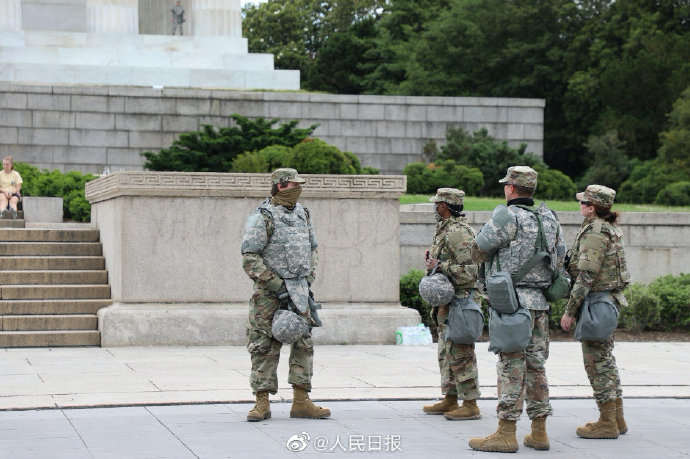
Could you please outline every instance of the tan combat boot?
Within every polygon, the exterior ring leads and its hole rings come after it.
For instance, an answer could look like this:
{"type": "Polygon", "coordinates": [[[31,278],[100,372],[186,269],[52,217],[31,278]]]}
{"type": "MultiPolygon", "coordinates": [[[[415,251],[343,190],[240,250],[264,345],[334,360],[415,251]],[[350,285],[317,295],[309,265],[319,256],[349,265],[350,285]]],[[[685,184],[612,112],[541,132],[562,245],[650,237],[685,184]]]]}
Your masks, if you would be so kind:
{"type": "Polygon", "coordinates": [[[627,425],[624,418],[623,403],[623,398],[616,398],[616,420],[618,429],[620,434],[625,434],[628,430],[627,425]]]}
{"type": "Polygon", "coordinates": [[[427,414],[443,414],[446,412],[454,410],[459,408],[457,401],[457,395],[446,394],[444,399],[432,405],[427,405],[423,407],[423,411],[427,414]]]}
{"type": "Polygon", "coordinates": [[[451,420],[471,420],[480,419],[480,411],[477,405],[476,400],[464,400],[462,406],[454,410],[445,412],[444,415],[446,419],[451,420]]]}
{"type": "Polygon", "coordinates": [[[489,452],[497,452],[512,453],[517,452],[519,448],[516,435],[516,421],[512,421],[499,419],[499,424],[496,432],[484,438],[474,438],[469,441],[469,446],[475,450],[489,452]]]}
{"type": "Polygon", "coordinates": [[[254,422],[263,420],[271,418],[271,415],[269,399],[269,391],[256,392],[256,403],[254,407],[250,410],[247,416],[247,421],[254,422]]]}
{"type": "Polygon", "coordinates": [[[308,393],[305,389],[299,386],[293,386],[293,401],[290,413],[290,418],[301,418],[324,419],[330,417],[331,413],[329,409],[315,405],[309,398],[308,393]]]}
{"type": "Polygon", "coordinates": [[[533,419],[531,425],[531,433],[525,436],[524,441],[524,445],[538,450],[549,450],[550,446],[545,426],[546,416],[533,419]]]}
{"type": "Polygon", "coordinates": [[[599,421],[589,423],[576,429],[577,435],[583,438],[594,439],[616,439],[619,435],[619,431],[616,418],[617,411],[615,399],[598,405],[600,413],[599,421]]]}

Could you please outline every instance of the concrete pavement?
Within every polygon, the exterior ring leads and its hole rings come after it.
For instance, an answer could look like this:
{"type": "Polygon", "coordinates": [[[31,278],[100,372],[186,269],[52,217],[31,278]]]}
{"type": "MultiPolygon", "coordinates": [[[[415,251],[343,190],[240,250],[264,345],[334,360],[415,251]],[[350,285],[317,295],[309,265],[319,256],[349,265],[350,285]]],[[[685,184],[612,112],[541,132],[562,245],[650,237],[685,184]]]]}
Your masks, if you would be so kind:
{"type": "Polygon", "coordinates": [[[265,422],[249,423],[244,420],[250,404],[232,404],[12,411],[0,412],[0,457],[16,459],[126,459],[163,458],[176,459],[199,458],[208,459],[233,458],[339,458],[378,457],[407,459],[476,457],[487,459],[501,457],[574,459],[579,458],[606,459],[626,458],[647,459],[687,458],[690,444],[687,433],[690,428],[690,399],[627,399],[625,407],[630,432],[616,440],[584,440],[575,435],[576,426],[595,417],[594,403],[590,400],[553,400],[554,414],[547,423],[551,446],[550,452],[536,451],[522,446],[522,439],[529,429],[529,423],[525,416],[518,422],[518,436],[521,446],[516,456],[471,451],[467,443],[469,438],[488,435],[496,428],[495,401],[482,399],[479,404],[483,417],[475,421],[447,421],[443,417],[422,414],[420,401],[388,401],[328,402],[334,414],[330,420],[302,420],[289,418],[290,403],[272,403],[273,418],[265,422]],[[297,451],[289,451],[288,443],[297,451]]]}
{"type": "MultiPolygon", "coordinates": [[[[9,348],[0,350],[0,410],[204,403],[248,402],[253,399],[248,384],[250,368],[249,357],[244,347],[124,347],[120,348],[9,348]]],[[[354,346],[316,346],[312,398],[322,400],[419,400],[439,397],[439,378],[435,346],[354,346]]],[[[626,397],[690,397],[690,343],[638,342],[616,343],[616,354],[626,397]]],[[[551,344],[551,354],[547,366],[552,398],[590,398],[591,390],[584,371],[579,342],[556,342],[551,344]]],[[[481,392],[484,399],[496,397],[495,355],[487,351],[487,343],[477,343],[477,352],[481,392]]],[[[289,400],[292,394],[287,382],[288,347],[284,347],[279,368],[280,391],[271,400],[289,400]]]]}

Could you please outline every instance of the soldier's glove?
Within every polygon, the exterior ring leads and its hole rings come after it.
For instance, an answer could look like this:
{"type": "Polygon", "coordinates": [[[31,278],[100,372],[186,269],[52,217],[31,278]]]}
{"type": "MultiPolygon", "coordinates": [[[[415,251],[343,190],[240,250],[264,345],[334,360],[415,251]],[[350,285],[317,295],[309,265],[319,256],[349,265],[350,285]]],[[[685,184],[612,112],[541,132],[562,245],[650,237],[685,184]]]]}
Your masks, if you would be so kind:
{"type": "Polygon", "coordinates": [[[286,288],[285,283],[283,279],[277,276],[270,280],[265,282],[264,287],[272,293],[277,294],[284,292],[282,291],[287,291],[286,288]]]}

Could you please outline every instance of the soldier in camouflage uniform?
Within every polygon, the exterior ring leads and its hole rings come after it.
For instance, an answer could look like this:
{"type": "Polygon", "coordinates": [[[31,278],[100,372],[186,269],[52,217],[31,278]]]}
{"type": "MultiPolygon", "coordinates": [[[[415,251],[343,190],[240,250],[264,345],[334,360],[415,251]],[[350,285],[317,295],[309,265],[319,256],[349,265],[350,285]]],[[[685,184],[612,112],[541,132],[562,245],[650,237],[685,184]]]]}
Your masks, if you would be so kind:
{"type": "MultiPolygon", "coordinates": [[[[589,185],[583,193],[577,193],[576,197],[580,204],[581,213],[585,218],[569,256],[568,271],[575,281],[561,323],[562,328],[567,331],[571,328],[585,299],[590,292],[610,292],[617,303],[619,309],[628,305],[622,291],[630,281],[623,246],[623,233],[616,223],[618,214],[610,211],[617,193],[613,189],[599,185],[589,185]]],[[[585,368],[600,412],[599,420],[577,428],[577,435],[586,438],[615,438],[627,432],[627,426],[624,419],[621,384],[615,358],[612,353],[614,346],[613,334],[606,342],[582,341],[582,348],[585,368]]]]}
{"type": "MultiPolygon", "coordinates": [[[[250,300],[247,348],[251,356],[252,367],[250,379],[252,390],[256,397],[256,404],[247,417],[247,421],[258,421],[270,418],[269,393],[275,394],[278,388],[277,369],[282,343],[272,336],[272,321],[281,304],[289,300],[310,324],[314,324],[308,305],[309,287],[314,280],[317,262],[317,242],[308,210],[297,202],[305,180],[298,176],[296,169],[278,169],[271,174],[272,185],[271,198],[265,200],[247,220],[241,250],[244,270],[254,282],[254,293],[250,300]]],[[[313,345],[310,332],[292,344],[289,360],[289,373],[288,382],[295,388],[290,417],[325,418],[330,416],[330,410],[314,405],[308,397],[311,386],[313,362],[313,345]]]]}
{"type": "MultiPolygon", "coordinates": [[[[460,297],[475,296],[475,300],[479,302],[476,286],[477,274],[477,266],[473,263],[470,250],[475,234],[462,213],[464,192],[453,188],[440,188],[430,200],[436,204],[436,214],[438,221],[431,249],[426,252],[425,262],[428,274],[435,268],[449,279],[455,288],[455,295],[460,297]]],[[[446,321],[449,311],[449,304],[434,308],[432,315],[438,323],[438,358],[441,376],[441,388],[445,398],[436,404],[424,406],[423,411],[428,414],[444,414],[448,420],[460,420],[479,419],[480,413],[476,401],[480,397],[477,366],[474,344],[457,344],[445,339],[446,321]],[[460,408],[457,403],[458,397],[464,401],[460,408]]]]}
{"type": "Polygon", "coordinates": [[[528,166],[514,166],[509,168],[505,177],[500,180],[504,187],[507,204],[498,206],[487,223],[481,229],[472,248],[473,259],[477,262],[484,262],[482,273],[485,278],[500,268],[514,274],[533,256],[538,233],[538,224],[535,213],[541,218],[546,244],[551,257],[547,262],[535,266],[514,286],[520,305],[530,311],[533,324],[532,336],[526,349],[522,352],[500,353],[497,365],[498,383],[498,401],[497,412],[500,425],[495,433],[484,438],[470,439],[470,447],[479,451],[513,452],[518,450],[515,427],[523,409],[523,399],[526,393],[528,415],[532,422],[532,431],[524,440],[525,446],[543,450],[550,449],[545,427],[546,417],[552,414],[547,379],[544,366],[549,354],[549,307],[542,290],[550,286],[554,272],[562,269],[566,252],[566,248],[559,222],[553,212],[544,205],[534,208],[533,194],[537,186],[537,172],[528,166]]]}

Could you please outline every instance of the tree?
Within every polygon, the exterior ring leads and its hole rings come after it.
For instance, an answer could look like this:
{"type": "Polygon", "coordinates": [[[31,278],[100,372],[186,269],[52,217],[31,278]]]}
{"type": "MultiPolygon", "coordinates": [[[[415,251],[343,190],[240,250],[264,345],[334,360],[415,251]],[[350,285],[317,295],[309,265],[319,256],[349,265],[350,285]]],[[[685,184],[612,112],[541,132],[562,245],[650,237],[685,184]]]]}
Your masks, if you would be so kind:
{"type": "Polygon", "coordinates": [[[204,125],[202,130],[182,134],[169,148],[162,149],[158,153],[150,152],[141,153],[146,159],[144,166],[148,170],[165,171],[206,172],[227,172],[231,170],[233,159],[242,152],[259,150],[272,145],[281,145],[289,147],[296,145],[311,135],[318,125],[313,125],[305,129],[296,128],[298,121],[285,122],[276,128],[272,127],[280,120],[275,119],[267,120],[260,118],[252,120],[234,113],[231,117],[235,125],[231,127],[217,129],[209,125],[204,125]]]}

